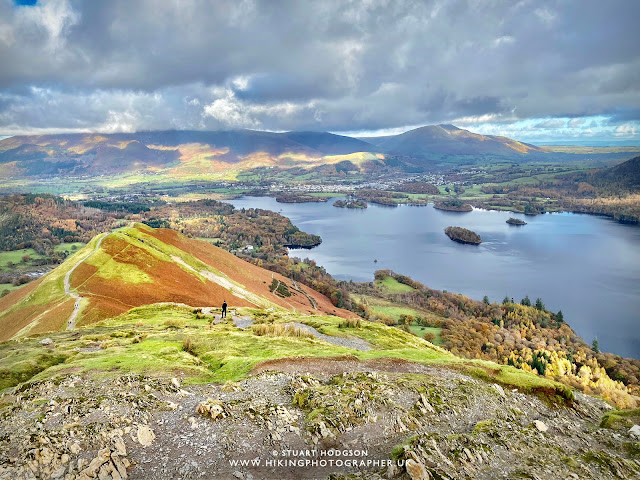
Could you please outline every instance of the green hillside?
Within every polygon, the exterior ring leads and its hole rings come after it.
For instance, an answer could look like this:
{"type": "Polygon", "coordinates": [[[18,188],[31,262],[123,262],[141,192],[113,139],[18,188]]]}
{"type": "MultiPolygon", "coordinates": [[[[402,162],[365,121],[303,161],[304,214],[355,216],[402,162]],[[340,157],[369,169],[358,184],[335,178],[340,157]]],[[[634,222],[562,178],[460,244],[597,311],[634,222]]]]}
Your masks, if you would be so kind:
{"type": "Polygon", "coordinates": [[[238,328],[231,319],[215,324],[217,311],[205,314],[191,307],[163,304],[157,304],[136,308],[122,315],[74,331],[48,334],[55,348],[46,350],[40,342],[45,337],[39,336],[0,343],[1,388],[5,389],[26,381],[39,381],[55,378],[70,372],[114,376],[131,373],[161,377],[172,376],[177,370],[190,383],[237,381],[245,378],[254,366],[262,361],[299,357],[335,357],[347,355],[360,360],[394,358],[429,365],[443,365],[526,392],[555,393],[550,397],[566,401],[573,398],[572,390],[558,383],[506,366],[484,361],[464,360],[409,333],[378,323],[346,320],[340,317],[281,313],[256,309],[238,309],[234,316],[252,322],[245,328],[238,328]],[[308,334],[299,326],[292,329],[282,328],[293,323],[305,325],[328,337],[331,341],[308,334]],[[264,332],[264,327],[271,327],[271,331],[264,332]]]}

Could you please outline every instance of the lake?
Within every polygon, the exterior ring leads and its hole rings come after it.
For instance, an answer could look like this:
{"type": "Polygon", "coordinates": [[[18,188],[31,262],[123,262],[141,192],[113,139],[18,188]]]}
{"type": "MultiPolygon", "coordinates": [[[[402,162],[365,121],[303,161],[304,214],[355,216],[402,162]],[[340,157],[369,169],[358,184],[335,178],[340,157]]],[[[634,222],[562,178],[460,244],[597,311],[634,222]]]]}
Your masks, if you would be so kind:
{"type": "Polygon", "coordinates": [[[564,213],[548,214],[532,217],[506,212],[476,210],[466,213],[448,212],[434,209],[432,205],[387,207],[370,204],[366,210],[335,208],[332,202],[291,204],[279,203],[270,197],[244,197],[229,202],[238,208],[262,208],[282,213],[303,231],[320,235],[324,243],[310,250],[292,250],[290,256],[310,257],[337,279],[372,282],[374,270],[387,269],[407,275],[432,288],[457,292],[478,300],[487,295],[491,301],[501,302],[505,296],[519,300],[528,294],[533,303],[539,296],[550,311],[563,311],[565,321],[589,343],[596,337],[602,350],[628,357],[640,358],[640,228],[596,216],[564,213]],[[451,241],[443,232],[448,225],[465,227],[478,233],[484,241],[480,246],[464,245],[451,241]],[[529,224],[519,227],[504,223],[511,216],[525,220],[529,224]]]}

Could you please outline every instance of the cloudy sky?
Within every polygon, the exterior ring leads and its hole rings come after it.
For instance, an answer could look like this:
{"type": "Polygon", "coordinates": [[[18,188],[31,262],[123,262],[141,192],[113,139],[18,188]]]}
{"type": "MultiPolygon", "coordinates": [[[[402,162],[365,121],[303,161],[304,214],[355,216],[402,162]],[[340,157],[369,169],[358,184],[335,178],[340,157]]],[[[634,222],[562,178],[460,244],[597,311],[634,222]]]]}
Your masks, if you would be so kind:
{"type": "Polygon", "coordinates": [[[323,130],[356,134],[394,133],[425,124],[450,123],[484,134],[503,134],[528,142],[640,143],[640,2],[633,0],[434,0],[430,1],[376,0],[357,1],[253,0],[216,1],[194,0],[46,0],[28,1],[0,0],[0,134],[94,131],[109,132],[166,129],[204,129],[323,130]]]}

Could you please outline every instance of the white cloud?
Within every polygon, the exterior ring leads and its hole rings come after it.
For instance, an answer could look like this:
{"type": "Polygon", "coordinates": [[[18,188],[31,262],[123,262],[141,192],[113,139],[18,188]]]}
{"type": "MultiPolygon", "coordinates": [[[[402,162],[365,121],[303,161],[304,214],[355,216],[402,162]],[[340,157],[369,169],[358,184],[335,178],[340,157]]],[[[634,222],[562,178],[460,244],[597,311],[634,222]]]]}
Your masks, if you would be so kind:
{"type": "Polygon", "coordinates": [[[639,136],[637,131],[638,125],[626,124],[620,125],[616,127],[613,133],[614,137],[625,138],[634,138],[639,136]]]}
{"type": "Polygon", "coordinates": [[[548,8],[544,7],[545,8],[539,8],[534,10],[534,14],[548,27],[552,26],[558,16],[548,8]]]}
{"type": "Polygon", "coordinates": [[[107,2],[72,0],[41,0],[33,7],[17,7],[12,0],[0,0],[0,133],[49,129],[168,129],[258,128],[271,130],[320,129],[335,131],[397,131],[407,126],[446,123],[533,135],[572,136],[589,125],[576,123],[580,117],[611,117],[611,125],[590,127],[597,136],[606,131],[611,138],[627,138],[623,130],[613,137],[616,126],[640,120],[640,59],[636,43],[640,2],[624,2],[616,9],[597,0],[581,0],[579,16],[572,2],[509,2],[382,0],[359,2],[320,0],[312,3],[293,0],[198,1],[112,0],[107,2]],[[556,122],[534,127],[542,121],[556,122]]]}
{"type": "Polygon", "coordinates": [[[43,0],[34,6],[19,8],[16,17],[16,22],[20,28],[30,29],[34,27],[44,29],[47,33],[46,49],[53,53],[64,47],[66,43],[66,36],[70,28],[79,22],[80,16],[77,12],[73,10],[68,0],[43,0]]]}

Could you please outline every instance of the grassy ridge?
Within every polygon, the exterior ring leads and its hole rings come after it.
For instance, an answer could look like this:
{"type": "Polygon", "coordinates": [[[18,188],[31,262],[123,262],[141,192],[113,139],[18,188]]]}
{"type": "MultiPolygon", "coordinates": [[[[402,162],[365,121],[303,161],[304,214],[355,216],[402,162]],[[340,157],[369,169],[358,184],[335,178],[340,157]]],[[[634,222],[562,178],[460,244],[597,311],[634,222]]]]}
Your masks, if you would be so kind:
{"type": "MultiPolygon", "coordinates": [[[[56,347],[46,347],[39,343],[40,337],[0,343],[0,371],[3,379],[0,388],[5,389],[23,382],[46,380],[72,372],[106,376],[132,372],[155,376],[182,376],[187,383],[236,381],[246,377],[257,362],[288,357],[330,357],[348,355],[364,360],[379,358],[396,358],[428,365],[442,365],[462,370],[473,376],[528,391],[570,399],[573,394],[568,388],[550,380],[510,367],[487,362],[461,359],[440,348],[402,330],[371,322],[361,322],[360,326],[348,327],[341,318],[329,316],[302,316],[270,312],[267,317],[257,315],[257,321],[277,324],[294,321],[306,324],[327,335],[345,337],[357,337],[370,343],[372,350],[360,351],[305,336],[271,336],[257,335],[253,328],[239,329],[230,322],[211,324],[212,317],[201,315],[189,308],[166,304],[156,304],[133,309],[127,313],[90,327],[50,335],[56,347]]],[[[257,311],[246,309],[242,313],[251,314],[257,311]]]]}

